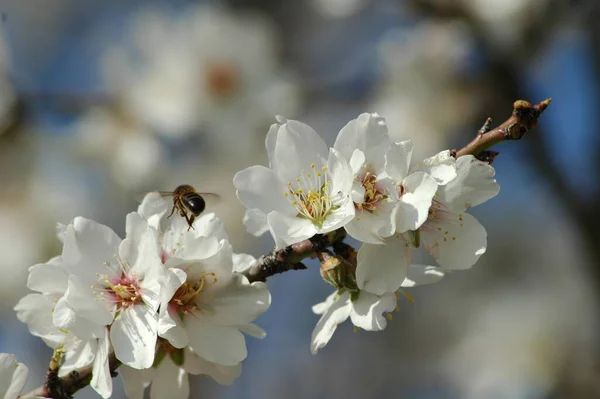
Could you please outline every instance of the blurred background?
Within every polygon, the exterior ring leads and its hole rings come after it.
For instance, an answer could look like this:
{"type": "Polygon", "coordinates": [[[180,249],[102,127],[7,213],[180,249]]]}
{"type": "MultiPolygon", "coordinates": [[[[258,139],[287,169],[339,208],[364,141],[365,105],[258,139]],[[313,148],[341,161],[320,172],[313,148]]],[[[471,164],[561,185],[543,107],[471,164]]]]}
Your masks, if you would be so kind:
{"type": "MultiPolygon", "coordinates": [[[[308,271],[286,273],[269,279],[274,304],[257,322],[269,332],[265,340],[248,339],[249,353],[241,378],[226,388],[207,378],[192,377],[193,397],[230,398],[600,398],[600,206],[598,121],[600,61],[600,2],[593,0],[234,0],[228,1],[0,0],[0,352],[13,353],[32,370],[27,390],[41,384],[51,351],[16,320],[12,307],[26,292],[27,267],[60,253],[54,225],[79,215],[98,220],[123,235],[125,214],[136,209],[140,191],[169,190],[184,182],[225,198],[212,209],[225,221],[236,251],[258,256],[272,248],[271,237],[253,238],[244,232],[241,209],[230,180],[236,171],[253,164],[265,164],[264,137],[276,114],[297,118],[313,126],[331,146],[340,127],[363,111],[377,112],[387,118],[392,138],[414,140],[417,159],[467,143],[489,115],[498,124],[510,115],[513,101],[521,98],[536,102],[552,96],[553,102],[536,129],[521,141],[501,144],[495,163],[501,194],[472,212],[488,229],[488,252],[471,271],[448,275],[440,284],[411,290],[415,303],[404,302],[383,333],[354,332],[350,323],[342,324],[327,347],[314,357],[309,352],[310,334],[318,318],[309,308],[331,292],[319,277],[318,264],[310,263],[308,271]]],[[[97,395],[87,387],[77,398],[93,398],[97,395]]],[[[114,398],[123,397],[121,383],[117,377],[114,398]]]]}

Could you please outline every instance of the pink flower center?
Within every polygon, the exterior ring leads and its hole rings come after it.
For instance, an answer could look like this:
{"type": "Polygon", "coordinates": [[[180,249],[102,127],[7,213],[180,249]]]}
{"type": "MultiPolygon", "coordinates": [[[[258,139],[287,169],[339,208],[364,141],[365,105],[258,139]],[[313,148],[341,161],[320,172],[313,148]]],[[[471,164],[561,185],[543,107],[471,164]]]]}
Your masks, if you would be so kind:
{"type": "Polygon", "coordinates": [[[169,307],[177,312],[182,317],[192,312],[197,311],[202,314],[205,310],[200,306],[206,301],[208,301],[212,298],[200,294],[207,289],[209,285],[215,284],[218,280],[214,272],[203,274],[203,276],[197,281],[193,282],[186,282],[180,286],[169,303],[169,307]]]}
{"type": "Polygon", "coordinates": [[[120,309],[131,307],[142,302],[141,289],[135,275],[131,276],[122,272],[121,276],[109,278],[104,281],[106,294],[107,293],[112,301],[117,304],[117,308],[120,309]]]}
{"type": "Polygon", "coordinates": [[[378,183],[377,175],[366,169],[361,175],[357,176],[357,180],[361,183],[365,191],[363,202],[359,204],[355,202],[355,207],[358,209],[363,209],[369,212],[374,212],[382,204],[384,200],[388,198],[383,188],[378,183]]]}

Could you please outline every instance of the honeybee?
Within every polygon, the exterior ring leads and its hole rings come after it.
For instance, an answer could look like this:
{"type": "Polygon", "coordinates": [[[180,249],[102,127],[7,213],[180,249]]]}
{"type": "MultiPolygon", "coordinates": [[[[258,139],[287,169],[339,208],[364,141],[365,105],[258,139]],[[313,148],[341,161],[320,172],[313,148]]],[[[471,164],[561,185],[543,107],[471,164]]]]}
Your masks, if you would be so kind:
{"type": "Polygon", "coordinates": [[[198,193],[193,186],[184,184],[177,187],[171,192],[158,191],[160,195],[173,197],[173,207],[168,217],[169,218],[177,211],[181,217],[184,217],[188,224],[188,231],[194,228],[193,225],[194,220],[203,212],[206,206],[205,197],[217,200],[221,198],[218,194],[210,193],[198,193]]]}

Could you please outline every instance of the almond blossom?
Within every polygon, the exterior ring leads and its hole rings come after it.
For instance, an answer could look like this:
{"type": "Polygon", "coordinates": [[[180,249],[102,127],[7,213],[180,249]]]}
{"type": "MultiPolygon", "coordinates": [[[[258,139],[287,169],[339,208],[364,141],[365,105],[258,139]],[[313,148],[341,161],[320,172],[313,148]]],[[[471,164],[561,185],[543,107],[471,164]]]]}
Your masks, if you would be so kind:
{"type": "MultiPolygon", "coordinates": [[[[495,173],[494,168],[488,164],[478,160],[471,155],[466,155],[455,160],[456,178],[452,179],[445,184],[440,185],[435,196],[426,221],[419,229],[420,240],[441,267],[450,270],[466,269],[474,265],[481,255],[485,253],[487,245],[487,234],[484,227],[472,216],[465,211],[469,208],[481,204],[497,195],[500,188],[493,177],[495,173]]],[[[440,155],[425,162],[417,167],[431,171],[435,175],[440,176],[439,172],[448,167],[448,161],[455,162],[451,156],[440,155]]]]}
{"type": "Polygon", "coordinates": [[[182,218],[166,218],[172,205],[155,193],[147,194],[138,210],[151,224],[162,231],[159,245],[161,261],[166,269],[167,280],[175,282],[162,293],[167,306],[161,306],[158,332],[160,336],[167,339],[172,346],[179,349],[187,346],[206,361],[225,366],[235,366],[247,357],[244,333],[260,338],[265,337],[265,332],[251,322],[270,306],[270,295],[265,284],[260,282],[250,283],[246,277],[235,272],[234,255],[221,221],[212,213],[203,214],[195,220],[193,231],[182,218]]]}
{"type": "Polygon", "coordinates": [[[164,273],[157,250],[157,233],[137,212],[127,215],[127,238],[122,240],[108,227],[87,219],[78,217],[65,227],[63,251],[61,257],[62,266],[68,275],[67,289],[56,304],[53,314],[53,322],[56,327],[71,331],[82,340],[101,337],[105,334],[106,326],[110,326],[110,338],[117,358],[123,363],[136,368],[147,368],[153,364],[157,333],[159,300],[164,273]]]}
{"type": "Polygon", "coordinates": [[[29,371],[27,366],[21,363],[17,362],[15,354],[0,353],[0,397],[7,399],[17,399],[26,384],[29,371]]]}
{"type": "Polygon", "coordinates": [[[298,121],[279,118],[280,125],[272,125],[267,136],[266,143],[270,167],[255,165],[236,173],[233,180],[239,200],[250,210],[245,221],[256,226],[255,232],[265,231],[264,225],[267,224],[278,248],[293,244],[318,234],[327,233],[342,227],[355,217],[354,204],[350,197],[352,186],[352,173],[346,159],[334,148],[329,149],[321,137],[309,126],[298,121]]]}
{"type": "MultiPolygon", "coordinates": [[[[364,290],[340,289],[328,296],[325,301],[313,306],[313,312],[321,316],[313,331],[311,339],[311,352],[315,354],[328,343],[338,326],[349,318],[354,326],[369,331],[381,331],[387,326],[387,320],[391,319],[391,315],[384,315],[397,309],[398,291],[379,295],[364,290]]],[[[410,287],[437,282],[445,275],[439,268],[430,266],[416,265],[411,265],[400,287],[410,287]]]]}

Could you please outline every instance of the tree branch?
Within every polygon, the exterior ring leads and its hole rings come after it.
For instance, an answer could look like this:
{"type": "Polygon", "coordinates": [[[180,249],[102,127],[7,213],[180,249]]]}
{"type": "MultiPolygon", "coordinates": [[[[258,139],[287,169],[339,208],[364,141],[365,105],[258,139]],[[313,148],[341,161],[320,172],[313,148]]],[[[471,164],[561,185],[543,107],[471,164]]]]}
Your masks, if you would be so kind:
{"type": "MultiPolygon", "coordinates": [[[[86,367],[79,370],[75,370],[63,377],[58,377],[58,372],[59,368],[56,356],[53,356],[47,374],[46,380],[43,386],[39,387],[32,391],[19,397],[21,399],[29,399],[37,397],[41,397],[57,399],[70,399],[78,391],[84,388],[90,384],[92,377],[92,365],[86,367]]],[[[109,366],[112,377],[116,377],[116,370],[121,364],[113,352],[109,354],[109,366]]]]}
{"type": "Polygon", "coordinates": [[[316,235],[313,237],[279,250],[275,249],[270,253],[259,258],[258,263],[243,273],[250,282],[260,281],[264,282],[268,277],[288,271],[293,270],[303,270],[307,267],[301,262],[303,259],[316,257],[317,253],[334,244],[343,241],[346,236],[346,231],[342,228],[323,235],[316,235]]]}
{"type": "Polygon", "coordinates": [[[485,151],[491,147],[506,140],[518,140],[522,138],[526,132],[536,126],[538,119],[550,103],[552,99],[547,99],[533,106],[529,102],[522,100],[514,101],[512,115],[505,121],[497,127],[493,129],[489,128],[491,124],[491,118],[488,118],[483,126],[473,140],[458,151],[453,150],[453,154],[456,158],[469,154],[478,158],[481,154],[484,161],[491,162],[498,152],[485,151]]]}

